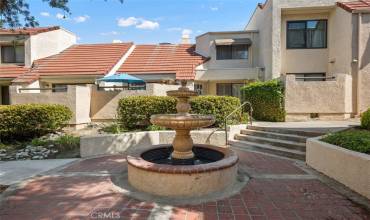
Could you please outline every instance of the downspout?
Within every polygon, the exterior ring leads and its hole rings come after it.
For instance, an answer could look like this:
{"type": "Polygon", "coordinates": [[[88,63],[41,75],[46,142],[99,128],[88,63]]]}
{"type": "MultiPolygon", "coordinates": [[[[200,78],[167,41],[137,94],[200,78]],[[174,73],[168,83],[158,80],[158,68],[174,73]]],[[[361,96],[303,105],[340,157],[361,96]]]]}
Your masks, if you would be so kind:
{"type": "Polygon", "coordinates": [[[361,113],[361,99],[360,101],[361,90],[360,86],[361,86],[361,48],[361,32],[362,16],[362,12],[358,13],[358,32],[357,41],[358,45],[357,50],[357,107],[356,112],[359,117],[361,113]]]}

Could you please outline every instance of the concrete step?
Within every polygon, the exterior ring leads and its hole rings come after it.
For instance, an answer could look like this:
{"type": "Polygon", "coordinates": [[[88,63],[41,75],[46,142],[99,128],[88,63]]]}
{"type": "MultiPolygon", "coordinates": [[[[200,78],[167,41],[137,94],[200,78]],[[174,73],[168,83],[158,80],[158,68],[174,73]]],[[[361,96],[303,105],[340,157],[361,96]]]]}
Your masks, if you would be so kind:
{"type": "Polygon", "coordinates": [[[248,135],[240,134],[236,134],[234,138],[234,139],[238,140],[245,141],[262,144],[266,144],[274,146],[281,148],[283,148],[301,151],[304,152],[306,151],[306,144],[304,143],[297,142],[285,140],[276,139],[272,138],[261,137],[248,135]]]}
{"type": "Polygon", "coordinates": [[[246,127],[250,130],[254,130],[261,131],[277,133],[283,134],[287,134],[303,136],[308,137],[315,137],[320,136],[326,134],[322,132],[320,132],[308,131],[292,129],[281,128],[273,127],[269,127],[251,126],[246,127]]]}
{"type": "Polygon", "coordinates": [[[305,161],[306,154],[304,152],[300,151],[283,148],[269,145],[265,144],[260,144],[252,142],[246,141],[237,140],[233,140],[228,143],[233,147],[261,152],[289,158],[305,161]]]}
{"type": "Polygon", "coordinates": [[[271,132],[254,130],[244,129],[242,131],[241,129],[241,134],[254,136],[261,137],[271,138],[275,139],[284,140],[293,141],[301,143],[306,143],[306,139],[309,137],[296,135],[288,134],[284,134],[271,132]]]}

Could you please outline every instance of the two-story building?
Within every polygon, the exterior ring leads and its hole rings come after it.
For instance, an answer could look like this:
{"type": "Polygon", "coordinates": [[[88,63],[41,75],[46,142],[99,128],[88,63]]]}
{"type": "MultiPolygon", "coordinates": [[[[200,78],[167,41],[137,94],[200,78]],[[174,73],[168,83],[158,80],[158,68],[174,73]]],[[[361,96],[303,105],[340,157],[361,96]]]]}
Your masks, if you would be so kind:
{"type": "Polygon", "coordinates": [[[62,28],[56,26],[54,27],[31,28],[9,30],[11,29],[0,29],[0,104],[9,104],[9,86],[14,79],[29,71],[34,61],[56,54],[75,44],[77,39],[76,35],[62,28]]]}
{"type": "Polygon", "coordinates": [[[370,0],[344,0],[339,2],[332,0],[268,0],[263,4],[259,4],[246,27],[245,31],[259,31],[259,42],[258,53],[260,66],[264,68],[264,79],[271,79],[281,77],[285,78],[286,93],[285,106],[287,113],[287,120],[306,120],[311,118],[334,119],[342,119],[358,115],[370,107],[370,0]]]}

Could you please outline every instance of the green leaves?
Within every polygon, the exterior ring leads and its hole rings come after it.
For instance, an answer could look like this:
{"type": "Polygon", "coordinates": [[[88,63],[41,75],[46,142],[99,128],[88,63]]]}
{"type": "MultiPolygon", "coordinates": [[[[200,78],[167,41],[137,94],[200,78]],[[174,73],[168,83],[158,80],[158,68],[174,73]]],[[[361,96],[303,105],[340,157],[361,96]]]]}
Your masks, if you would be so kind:
{"type": "Polygon", "coordinates": [[[363,153],[370,154],[370,131],[364,130],[355,129],[353,130],[349,130],[331,134],[322,139],[325,142],[345,148],[351,150],[363,153]]]}
{"type": "Polygon", "coordinates": [[[266,121],[279,122],[285,121],[285,115],[286,113],[284,109],[284,89],[280,81],[276,80],[273,80],[265,82],[255,82],[248,85],[242,88],[243,101],[249,101],[253,106],[253,117],[258,120],[266,121]]]}
{"type": "Polygon", "coordinates": [[[370,109],[368,110],[362,114],[361,121],[361,127],[365,129],[370,130],[370,109]]]}
{"type": "Polygon", "coordinates": [[[27,105],[22,105],[0,106],[0,139],[9,141],[10,140],[19,140],[37,137],[44,135],[48,133],[53,132],[60,129],[67,124],[70,119],[72,118],[72,114],[71,110],[64,106],[60,105],[34,104],[25,104],[27,105]]]}
{"type": "MultiPolygon", "coordinates": [[[[158,114],[176,114],[176,99],[171,97],[147,96],[137,96],[135,97],[127,97],[120,100],[118,110],[118,119],[120,124],[123,129],[131,130],[135,130],[139,129],[144,130],[151,126],[150,121],[151,115],[158,114]]],[[[212,96],[201,96],[192,99],[190,101],[192,109],[191,113],[195,114],[214,115],[216,119],[214,126],[222,127],[224,122],[224,118],[240,105],[240,100],[234,97],[212,96]]],[[[233,115],[228,122],[230,124],[235,124],[242,121],[241,111],[233,115]]]]}

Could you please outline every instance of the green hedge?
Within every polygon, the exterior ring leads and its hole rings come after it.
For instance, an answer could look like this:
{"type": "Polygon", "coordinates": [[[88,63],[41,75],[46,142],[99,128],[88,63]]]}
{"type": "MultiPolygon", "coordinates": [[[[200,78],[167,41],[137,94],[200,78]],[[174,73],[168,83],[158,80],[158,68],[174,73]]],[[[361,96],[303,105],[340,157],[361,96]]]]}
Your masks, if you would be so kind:
{"type": "Polygon", "coordinates": [[[58,130],[65,126],[72,116],[71,110],[64,106],[60,105],[38,104],[28,104],[24,105],[20,105],[0,106],[0,139],[6,141],[13,140],[22,140],[24,139],[38,137],[58,130]]]}
{"type": "Polygon", "coordinates": [[[362,114],[361,121],[361,127],[365,129],[370,130],[370,109],[368,110],[362,114]]]}
{"type": "MultiPolygon", "coordinates": [[[[123,98],[119,101],[118,112],[118,120],[123,129],[131,130],[140,129],[147,129],[150,125],[150,116],[156,114],[171,114],[176,113],[176,99],[171,97],[147,96],[135,96],[123,98]]],[[[196,114],[207,114],[214,115],[216,119],[214,126],[222,127],[224,118],[240,105],[240,101],[238,98],[217,96],[201,96],[192,99],[191,102],[192,109],[191,113],[196,114]]],[[[229,121],[229,123],[238,123],[241,119],[241,112],[237,112],[229,121]]]]}
{"type": "Polygon", "coordinates": [[[128,130],[143,129],[147,128],[150,124],[150,119],[151,115],[158,114],[171,114],[176,113],[176,99],[171,97],[149,96],[133,96],[131,97],[122,98],[119,102],[118,111],[118,118],[119,122],[123,128],[128,130]]]}
{"type": "MultiPolygon", "coordinates": [[[[224,127],[224,118],[241,105],[240,99],[234,97],[224,96],[199,96],[191,100],[191,105],[192,109],[191,113],[195,114],[199,114],[212,115],[215,117],[216,121],[214,126],[219,127],[224,127]]],[[[228,124],[236,124],[241,122],[242,118],[241,111],[238,111],[229,118],[228,124]]]]}
{"type": "Polygon", "coordinates": [[[361,130],[353,129],[355,130],[350,130],[334,133],[329,135],[322,139],[325,142],[345,148],[351,150],[363,153],[370,154],[370,131],[365,130],[361,130]]]}
{"type": "Polygon", "coordinates": [[[241,89],[243,101],[249,101],[253,106],[253,118],[263,121],[280,122],[285,121],[284,98],[284,89],[280,81],[276,80],[273,80],[265,82],[255,82],[250,84],[246,86],[241,89]]]}

